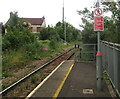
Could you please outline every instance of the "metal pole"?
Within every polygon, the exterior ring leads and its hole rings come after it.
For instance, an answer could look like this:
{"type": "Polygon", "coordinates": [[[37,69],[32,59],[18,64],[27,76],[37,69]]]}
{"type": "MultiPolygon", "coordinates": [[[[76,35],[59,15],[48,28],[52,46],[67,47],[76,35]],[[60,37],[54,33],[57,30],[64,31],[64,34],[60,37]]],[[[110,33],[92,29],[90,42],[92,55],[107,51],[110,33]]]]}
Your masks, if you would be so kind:
{"type": "Polygon", "coordinates": [[[63,1],[63,21],[62,19],[63,23],[64,27],[63,26],[64,32],[63,30],[64,34],[64,42],[66,45],[66,23],[64,19],[64,0],[63,1]]]}
{"type": "Polygon", "coordinates": [[[62,21],[64,24],[64,0],[63,1],[63,10],[62,15],[63,13],[62,17],[62,21]]]}
{"type": "MultiPolygon", "coordinates": [[[[2,74],[2,25],[4,24],[0,23],[0,74],[2,74]]],[[[0,86],[0,91],[2,91],[2,86],[0,86]]],[[[0,98],[2,99],[2,95],[0,95],[0,98]]],[[[0,78],[2,78],[2,75],[0,75],[0,78]]],[[[0,84],[2,84],[2,81],[0,81],[0,84]]]]}
{"type": "MultiPolygon", "coordinates": [[[[96,57],[97,61],[97,65],[96,63],[97,67],[97,89],[98,91],[102,91],[103,85],[102,79],[103,81],[102,72],[102,54],[100,50],[100,32],[97,33],[98,47],[98,51],[96,57]]],[[[97,2],[97,6],[99,9],[100,4],[99,6],[99,0],[97,2]]]]}
{"type": "Polygon", "coordinates": [[[64,25],[64,29],[65,39],[65,44],[66,42],[66,17],[65,20],[64,25]]]}
{"type": "Polygon", "coordinates": [[[100,51],[100,32],[97,33],[98,43],[98,51],[100,51]]]}

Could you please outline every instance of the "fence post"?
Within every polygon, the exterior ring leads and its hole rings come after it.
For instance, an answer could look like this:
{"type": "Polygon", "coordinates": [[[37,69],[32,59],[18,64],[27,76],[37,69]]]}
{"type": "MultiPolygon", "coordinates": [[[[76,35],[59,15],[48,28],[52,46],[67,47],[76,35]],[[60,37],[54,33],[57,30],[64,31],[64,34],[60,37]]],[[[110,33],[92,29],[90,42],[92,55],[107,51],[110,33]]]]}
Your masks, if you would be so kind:
{"type": "Polygon", "coordinates": [[[82,57],[82,47],[80,47],[80,60],[82,57]]]}
{"type": "Polygon", "coordinates": [[[84,47],[84,45],[82,45],[81,54],[81,59],[84,59],[83,53],[84,47]]]}

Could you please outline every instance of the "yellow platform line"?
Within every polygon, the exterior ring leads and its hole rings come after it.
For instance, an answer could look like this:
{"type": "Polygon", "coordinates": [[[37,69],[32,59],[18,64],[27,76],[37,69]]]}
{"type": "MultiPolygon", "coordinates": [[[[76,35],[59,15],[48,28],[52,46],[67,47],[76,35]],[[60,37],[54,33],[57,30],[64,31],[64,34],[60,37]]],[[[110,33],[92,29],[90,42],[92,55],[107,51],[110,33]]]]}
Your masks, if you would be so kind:
{"type": "Polygon", "coordinates": [[[64,78],[60,84],[58,88],[53,96],[53,99],[56,99],[58,96],[66,80],[74,65],[75,64],[72,64],[69,69],[67,73],[64,78]]]}

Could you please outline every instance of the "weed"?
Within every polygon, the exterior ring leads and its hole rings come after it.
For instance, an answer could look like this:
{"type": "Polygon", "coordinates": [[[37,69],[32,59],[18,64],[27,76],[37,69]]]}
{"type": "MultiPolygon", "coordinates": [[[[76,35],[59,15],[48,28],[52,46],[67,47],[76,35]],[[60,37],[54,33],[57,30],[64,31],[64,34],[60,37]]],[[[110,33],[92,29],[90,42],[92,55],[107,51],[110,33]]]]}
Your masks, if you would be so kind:
{"type": "Polygon", "coordinates": [[[25,89],[29,89],[29,85],[27,84],[26,83],[25,89]]]}
{"type": "Polygon", "coordinates": [[[38,76],[34,75],[36,76],[31,77],[31,83],[35,84],[38,79],[38,76]]]}
{"type": "Polygon", "coordinates": [[[2,78],[10,77],[14,76],[13,75],[6,73],[2,73],[2,78]]]}
{"type": "Polygon", "coordinates": [[[2,88],[3,90],[8,87],[10,86],[7,84],[2,84],[2,88]]]}
{"type": "Polygon", "coordinates": [[[103,76],[104,80],[108,83],[106,84],[111,84],[111,81],[110,81],[105,69],[103,69],[103,76]]]}
{"type": "Polygon", "coordinates": [[[24,66],[25,62],[27,61],[26,54],[23,48],[16,50],[11,50],[4,54],[3,55],[2,63],[3,67],[2,65],[3,72],[7,72],[9,69],[19,67],[24,66]]]}

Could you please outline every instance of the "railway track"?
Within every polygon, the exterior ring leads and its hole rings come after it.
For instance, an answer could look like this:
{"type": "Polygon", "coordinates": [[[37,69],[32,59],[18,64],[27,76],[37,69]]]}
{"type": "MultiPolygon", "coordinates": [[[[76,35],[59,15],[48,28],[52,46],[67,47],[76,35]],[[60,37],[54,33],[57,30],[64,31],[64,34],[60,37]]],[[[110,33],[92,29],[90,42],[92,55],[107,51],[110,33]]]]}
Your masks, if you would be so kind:
{"type": "MultiPolygon", "coordinates": [[[[73,48],[71,49],[66,52],[65,52],[59,56],[58,56],[55,58],[51,60],[45,64],[43,65],[39,68],[35,70],[19,80],[8,87],[0,92],[0,96],[1,95],[3,96],[3,99],[4,99],[4,97],[12,97],[10,96],[15,97],[25,97],[30,91],[30,90],[34,89],[32,87],[29,91],[29,87],[31,87],[26,83],[31,81],[28,80],[33,76],[33,82],[34,80],[34,74],[35,76],[38,72],[38,75],[41,75],[41,71],[42,71],[42,75],[45,76],[40,80],[42,81],[51,71],[52,73],[52,71],[58,64],[64,60],[70,60],[68,59],[73,58],[73,54],[74,55],[76,50],[73,48]],[[23,85],[24,85],[27,84],[26,86],[28,86],[27,91],[27,92],[21,95],[18,95],[19,93],[17,89],[25,89],[20,87],[23,85]],[[15,92],[15,96],[14,94],[15,92]]],[[[21,92],[22,94],[22,91],[21,92]]]]}

